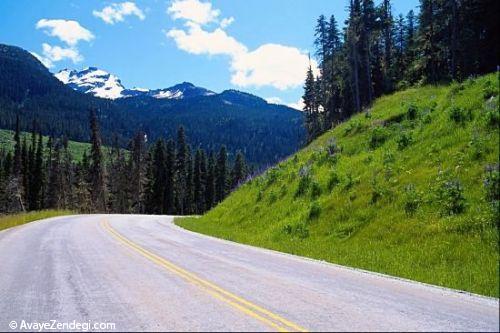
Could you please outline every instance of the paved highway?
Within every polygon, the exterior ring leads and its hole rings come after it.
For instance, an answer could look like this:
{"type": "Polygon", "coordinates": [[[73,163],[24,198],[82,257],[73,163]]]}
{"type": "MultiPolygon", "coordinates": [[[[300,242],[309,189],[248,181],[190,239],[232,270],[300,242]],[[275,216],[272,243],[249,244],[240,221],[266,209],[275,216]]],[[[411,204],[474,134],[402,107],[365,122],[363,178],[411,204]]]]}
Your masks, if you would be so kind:
{"type": "Polygon", "coordinates": [[[117,331],[208,331],[437,331],[499,331],[499,303],[497,299],[487,298],[406,281],[223,241],[186,231],[174,225],[171,217],[122,215],[80,215],[42,220],[0,232],[0,331],[22,330],[21,323],[85,323],[112,323],[117,331]]]}

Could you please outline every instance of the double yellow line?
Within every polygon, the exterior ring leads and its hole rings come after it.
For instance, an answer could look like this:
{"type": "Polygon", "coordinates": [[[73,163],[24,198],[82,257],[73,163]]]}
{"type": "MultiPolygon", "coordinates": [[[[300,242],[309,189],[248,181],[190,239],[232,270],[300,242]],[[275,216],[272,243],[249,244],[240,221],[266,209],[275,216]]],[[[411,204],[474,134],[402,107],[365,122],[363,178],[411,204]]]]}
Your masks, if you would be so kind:
{"type": "Polygon", "coordinates": [[[121,243],[132,249],[156,264],[200,287],[206,292],[221,301],[231,306],[241,312],[265,324],[275,330],[282,332],[296,331],[301,332],[307,332],[307,330],[281,317],[226,290],[188,271],[145,249],[133,242],[123,236],[110,226],[109,221],[102,221],[101,226],[121,243]]]}

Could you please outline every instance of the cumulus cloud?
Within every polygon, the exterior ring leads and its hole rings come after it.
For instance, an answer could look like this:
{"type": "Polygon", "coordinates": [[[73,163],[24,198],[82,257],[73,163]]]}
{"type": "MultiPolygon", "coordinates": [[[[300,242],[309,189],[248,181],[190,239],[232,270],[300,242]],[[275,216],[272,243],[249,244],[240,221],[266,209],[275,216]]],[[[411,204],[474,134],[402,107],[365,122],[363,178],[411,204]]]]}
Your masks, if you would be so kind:
{"type": "Polygon", "coordinates": [[[267,100],[266,101],[271,104],[283,104],[283,102],[281,98],[279,97],[269,97],[265,99],[267,100]]]}
{"type": "Polygon", "coordinates": [[[297,102],[293,103],[286,103],[279,97],[270,97],[266,98],[266,101],[271,104],[280,104],[285,105],[291,108],[293,108],[300,111],[303,111],[304,106],[304,102],[302,98],[300,98],[297,102]]]}
{"type": "Polygon", "coordinates": [[[71,20],[56,19],[52,20],[46,19],[40,19],[36,25],[36,29],[42,29],[47,34],[51,36],[56,37],[70,46],[76,46],[80,40],[87,41],[87,42],[93,40],[94,36],[91,32],[80,25],[79,22],[71,20]]]}
{"type": "Polygon", "coordinates": [[[63,48],[59,46],[52,46],[44,42],[42,45],[43,52],[43,56],[48,59],[52,62],[56,62],[67,59],[75,63],[82,61],[83,57],[76,48],[63,48]]]}
{"type": "Polygon", "coordinates": [[[218,28],[211,32],[203,30],[199,25],[193,22],[188,22],[188,26],[187,30],[175,29],[166,32],[167,37],[172,38],[176,43],[178,48],[192,54],[223,55],[228,55],[234,57],[247,52],[247,48],[220,28],[218,28]]]}
{"type": "Polygon", "coordinates": [[[301,98],[295,103],[291,103],[287,104],[287,106],[298,110],[301,111],[303,111],[304,106],[304,102],[302,98],[301,98]]]}
{"type": "Polygon", "coordinates": [[[199,24],[200,25],[204,25],[209,23],[216,22],[220,14],[220,10],[212,8],[212,4],[209,2],[202,2],[198,0],[174,0],[170,6],[167,10],[167,13],[170,14],[173,19],[182,19],[199,24]]]}
{"type": "Polygon", "coordinates": [[[224,29],[233,23],[235,19],[233,18],[235,17],[228,17],[230,18],[225,18],[221,20],[220,25],[221,28],[224,29]]]}
{"type": "Polygon", "coordinates": [[[304,81],[304,74],[306,73],[309,63],[309,57],[296,48],[277,44],[264,44],[255,50],[238,56],[233,60],[232,65],[233,75],[230,81],[235,85],[243,87],[249,86],[262,87],[260,86],[270,85],[279,89],[284,90],[301,85],[304,81]]]}
{"type": "Polygon", "coordinates": [[[33,56],[37,58],[44,66],[50,69],[51,68],[54,66],[51,60],[47,58],[42,56],[35,52],[30,52],[33,56]]]}
{"type": "Polygon", "coordinates": [[[143,11],[137,7],[134,2],[124,2],[122,3],[113,3],[110,5],[105,7],[100,11],[94,10],[93,15],[97,17],[102,19],[105,23],[109,24],[113,24],[124,21],[126,16],[134,15],[141,20],[145,20],[145,15],[143,11]]]}
{"type": "MultiPolygon", "coordinates": [[[[303,84],[305,75],[310,62],[306,53],[294,47],[271,43],[262,45],[251,51],[242,43],[228,34],[224,29],[234,21],[233,17],[223,19],[219,21],[220,11],[212,8],[211,3],[197,0],[175,0],[167,11],[174,19],[185,19],[185,27],[181,29],[175,28],[165,32],[166,36],[174,40],[178,48],[192,54],[203,55],[229,55],[231,60],[230,68],[231,74],[231,82],[235,85],[241,87],[255,86],[253,87],[271,86],[281,90],[298,87],[303,84]],[[203,25],[216,21],[220,25],[213,29],[208,29],[203,25]]],[[[316,74],[319,72],[314,59],[311,63],[316,74]]]]}

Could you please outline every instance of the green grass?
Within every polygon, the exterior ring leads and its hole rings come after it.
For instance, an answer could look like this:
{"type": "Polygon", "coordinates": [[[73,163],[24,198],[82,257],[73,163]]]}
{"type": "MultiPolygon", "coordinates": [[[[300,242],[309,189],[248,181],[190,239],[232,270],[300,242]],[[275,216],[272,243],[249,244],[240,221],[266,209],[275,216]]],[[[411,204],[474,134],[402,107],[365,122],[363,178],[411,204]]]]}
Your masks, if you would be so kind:
{"type": "MultiPolygon", "coordinates": [[[[89,154],[91,146],[91,143],[72,141],[68,141],[68,146],[74,160],[77,161],[81,161],[82,158],[85,151],[89,154]]],[[[0,129],[0,147],[5,149],[12,150],[14,146],[14,139],[13,141],[14,132],[9,130],[0,129]]],[[[29,145],[31,142],[31,133],[21,132],[21,143],[25,136],[29,145]]],[[[105,146],[103,151],[105,157],[109,155],[109,148],[105,146]]],[[[49,138],[48,137],[44,136],[43,139],[45,146],[49,138]]]]}
{"type": "Polygon", "coordinates": [[[488,199],[485,184],[486,168],[491,165],[498,167],[499,146],[498,115],[498,77],[492,74],[477,79],[445,86],[430,86],[411,89],[378,99],[369,111],[356,116],[325,134],[295,155],[242,186],[222,203],[200,218],[176,219],[177,224],[191,230],[234,241],[433,284],[491,296],[499,297],[499,250],[498,215],[493,202],[488,199]],[[462,190],[457,190],[456,179],[462,190]]]}
{"type": "Polygon", "coordinates": [[[2,230],[34,221],[48,218],[58,216],[71,215],[75,213],[68,210],[43,210],[41,211],[34,211],[25,213],[21,213],[9,215],[0,215],[0,230],[2,230]]]}

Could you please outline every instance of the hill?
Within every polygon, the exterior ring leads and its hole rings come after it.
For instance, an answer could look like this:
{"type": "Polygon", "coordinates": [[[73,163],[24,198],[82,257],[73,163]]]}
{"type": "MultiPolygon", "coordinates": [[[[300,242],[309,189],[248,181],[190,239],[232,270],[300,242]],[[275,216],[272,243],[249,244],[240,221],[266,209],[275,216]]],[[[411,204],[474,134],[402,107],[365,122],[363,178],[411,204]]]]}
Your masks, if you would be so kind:
{"type": "Polygon", "coordinates": [[[166,89],[153,90],[148,93],[137,93],[127,98],[107,99],[94,97],[95,89],[119,88],[124,89],[116,77],[93,68],[84,73],[66,73],[68,84],[77,82],[83,86],[90,81],[99,79],[98,85],[88,90],[89,94],[76,91],[56,78],[30,53],[18,47],[0,44],[0,128],[15,129],[16,115],[20,113],[22,129],[29,132],[33,119],[37,119],[44,135],[60,136],[65,135],[72,140],[84,142],[89,141],[88,110],[93,107],[99,109],[99,120],[104,142],[109,144],[115,134],[124,147],[139,129],[147,133],[150,142],[159,137],[174,137],[180,124],[185,127],[189,142],[195,147],[199,146],[207,151],[216,149],[225,144],[232,157],[240,149],[250,163],[262,167],[269,165],[290,155],[299,148],[305,135],[303,127],[303,113],[285,106],[269,104],[259,97],[233,90],[215,94],[205,89],[185,83],[166,89]],[[158,96],[179,96],[180,92],[185,98],[159,98],[158,96]],[[75,78],[69,81],[70,76],[75,78]]]}
{"type": "Polygon", "coordinates": [[[499,185],[498,78],[496,73],[448,86],[429,86],[411,89],[380,98],[367,110],[323,135],[297,154],[246,183],[203,217],[178,220],[178,224],[188,229],[222,238],[340,264],[491,296],[499,297],[499,250],[498,215],[499,185]]]}
{"type": "MultiPolygon", "coordinates": [[[[90,143],[73,141],[68,141],[68,146],[74,160],[79,161],[82,159],[84,152],[90,153],[91,145],[90,143]]],[[[10,150],[12,151],[15,143],[13,138],[14,134],[14,131],[0,129],[0,151],[3,149],[10,150]]],[[[31,134],[26,132],[21,132],[20,136],[22,142],[26,136],[27,143],[31,143],[31,134]]],[[[104,156],[107,157],[110,152],[110,148],[104,145],[103,150],[104,156]]],[[[44,144],[46,144],[48,140],[48,137],[44,136],[43,139],[44,144]]]]}

